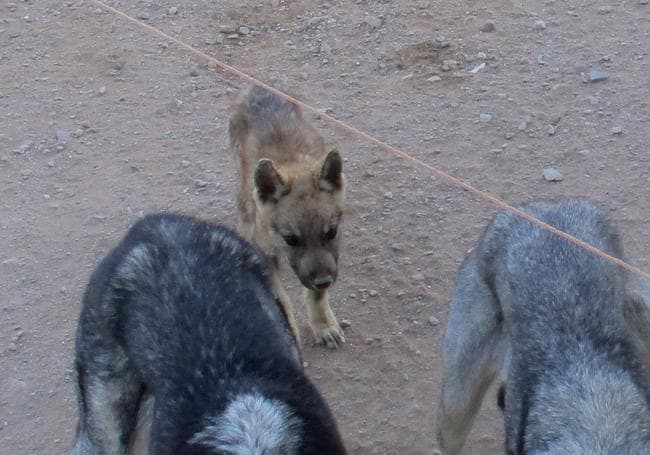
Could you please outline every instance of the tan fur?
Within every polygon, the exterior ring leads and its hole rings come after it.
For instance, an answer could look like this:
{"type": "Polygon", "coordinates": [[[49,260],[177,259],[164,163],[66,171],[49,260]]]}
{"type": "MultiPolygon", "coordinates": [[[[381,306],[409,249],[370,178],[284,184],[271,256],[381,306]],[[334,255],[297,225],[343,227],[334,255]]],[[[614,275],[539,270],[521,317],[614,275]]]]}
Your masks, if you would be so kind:
{"type": "Polygon", "coordinates": [[[341,158],[337,151],[326,152],[324,141],[315,129],[304,120],[298,108],[259,88],[253,88],[242,96],[230,121],[230,142],[232,151],[239,160],[238,230],[248,240],[260,247],[268,256],[272,265],[272,277],[275,294],[282,305],[295,336],[300,337],[289,299],[280,281],[279,268],[281,254],[285,256],[306,290],[305,298],[310,324],[315,340],[332,348],[345,341],[343,333],[330,306],[327,288],[335,281],[337,273],[339,229],[344,203],[344,178],[341,171],[341,158]]]}

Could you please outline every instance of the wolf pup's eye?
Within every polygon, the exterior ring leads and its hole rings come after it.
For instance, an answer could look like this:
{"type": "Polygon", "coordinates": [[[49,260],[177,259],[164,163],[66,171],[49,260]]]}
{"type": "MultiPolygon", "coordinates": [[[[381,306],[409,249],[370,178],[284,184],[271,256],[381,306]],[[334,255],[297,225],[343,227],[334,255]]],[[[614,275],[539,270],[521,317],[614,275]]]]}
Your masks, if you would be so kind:
{"type": "Polygon", "coordinates": [[[327,240],[332,240],[336,237],[337,233],[337,226],[332,226],[324,235],[327,240]]]}
{"type": "Polygon", "coordinates": [[[299,238],[296,236],[291,234],[289,235],[284,235],[282,236],[285,242],[288,246],[297,246],[299,243],[299,238]]]}

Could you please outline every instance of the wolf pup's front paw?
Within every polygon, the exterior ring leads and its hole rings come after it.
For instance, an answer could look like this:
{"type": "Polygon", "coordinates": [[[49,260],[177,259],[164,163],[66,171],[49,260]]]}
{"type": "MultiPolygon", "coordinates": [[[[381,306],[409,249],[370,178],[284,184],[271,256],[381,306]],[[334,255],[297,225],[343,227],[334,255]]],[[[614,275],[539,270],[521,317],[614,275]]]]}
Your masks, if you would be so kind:
{"type": "Polygon", "coordinates": [[[318,328],[313,328],[314,336],[316,343],[324,345],[330,349],[336,349],[338,345],[344,343],[345,339],[343,331],[336,321],[333,325],[320,327],[318,328]]]}

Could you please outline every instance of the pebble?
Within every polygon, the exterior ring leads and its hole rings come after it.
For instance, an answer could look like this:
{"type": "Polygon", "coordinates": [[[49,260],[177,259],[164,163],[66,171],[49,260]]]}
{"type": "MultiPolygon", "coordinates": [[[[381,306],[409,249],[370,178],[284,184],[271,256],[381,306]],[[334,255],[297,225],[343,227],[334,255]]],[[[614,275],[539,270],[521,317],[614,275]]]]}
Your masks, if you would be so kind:
{"type": "Polygon", "coordinates": [[[192,163],[190,161],[186,160],[181,160],[181,162],[180,163],[183,168],[187,168],[191,166],[192,163]]]}
{"type": "Polygon", "coordinates": [[[412,279],[415,281],[424,281],[425,277],[424,278],[424,274],[420,273],[416,273],[412,275],[412,279]]]}
{"type": "Polygon", "coordinates": [[[639,4],[642,5],[648,5],[649,1],[650,0],[639,0],[639,4]]]}
{"type": "Polygon", "coordinates": [[[487,113],[483,113],[481,114],[480,114],[479,118],[482,123],[487,123],[491,121],[492,119],[492,115],[487,113]]]}
{"type": "Polygon", "coordinates": [[[145,12],[140,12],[139,14],[138,12],[137,18],[141,19],[142,20],[146,20],[150,19],[150,17],[149,13],[145,12]]]}
{"type": "Polygon", "coordinates": [[[192,67],[189,73],[191,77],[197,77],[199,74],[198,69],[196,67],[192,67]]]}
{"type": "Polygon", "coordinates": [[[478,52],[476,57],[481,60],[485,60],[487,58],[487,54],[484,52],[478,52]]]}
{"type": "Polygon", "coordinates": [[[27,178],[32,175],[33,171],[30,169],[22,169],[20,172],[21,176],[26,179],[27,178]]]}
{"type": "Polygon", "coordinates": [[[427,79],[427,81],[432,82],[438,82],[442,80],[442,78],[440,76],[434,75],[427,79]]]}
{"type": "Polygon", "coordinates": [[[479,30],[482,32],[486,32],[487,33],[492,32],[495,30],[495,26],[494,22],[489,21],[481,25],[481,26],[479,30]]]}
{"type": "Polygon", "coordinates": [[[602,6],[598,8],[598,14],[608,14],[614,11],[612,6],[602,6]]]}
{"type": "Polygon", "coordinates": [[[621,135],[623,132],[623,128],[619,126],[618,126],[611,128],[611,133],[614,135],[621,135]]]}
{"type": "Polygon", "coordinates": [[[378,291],[374,290],[369,290],[368,293],[369,296],[372,297],[377,297],[378,295],[378,291]]]}
{"type": "Polygon", "coordinates": [[[168,9],[168,14],[170,15],[174,15],[178,14],[178,8],[174,6],[173,6],[168,9]]]}
{"type": "Polygon", "coordinates": [[[597,82],[606,80],[609,76],[605,73],[597,70],[591,70],[589,73],[588,78],[588,82],[597,82]]]}
{"type": "Polygon", "coordinates": [[[64,142],[69,140],[71,138],[71,134],[68,132],[64,130],[57,130],[55,134],[56,140],[60,142],[64,142]]]}
{"type": "Polygon", "coordinates": [[[442,65],[442,70],[445,71],[449,71],[456,67],[459,63],[455,60],[451,59],[446,59],[448,60],[443,60],[442,65]]]}
{"type": "Polygon", "coordinates": [[[392,192],[389,191],[384,194],[384,198],[387,199],[391,200],[394,197],[392,192]]]}
{"type": "Polygon", "coordinates": [[[536,20],[533,27],[536,30],[543,30],[547,27],[546,26],[545,22],[541,20],[536,20]]]}
{"type": "Polygon", "coordinates": [[[365,18],[363,22],[369,26],[373,29],[379,28],[382,24],[382,22],[381,18],[373,16],[369,16],[365,18]]]}
{"type": "Polygon", "coordinates": [[[563,180],[563,177],[561,173],[556,169],[552,167],[548,167],[543,170],[543,176],[546,181],[551,182],[558,182],[563,180]]]}
{"type": "Polygon", "coordinates": [[[102,95],[106,94],[107,90],[108,89],[104,86],[101,86],[98,90],[98,94],[101,95],[102,95]]]}
{"type": "Polygon", "coordinates": [[[468,71],[469,73],[474,74],[478,73],[478,72],[486,67],[486,64],[487,63],[483,62],[476,66],[472,69],[468,71]]]}
{"type": "Polygon", "coordinates": [[[251,31],[249,27],[245,26],[240,26],[238,30],[238,32],[242,35],[246,36],[250,34],[251,31]]]}
{"type": "Polygon", "coordinates": [[[196,187],[200,188],[204,188],[208,186],[209,183],[207,181],[200,179],[196,179],[194,183],[196,187]]]}
{"type": "Polygon", "coordinates": [[[436,326],[439,325],[440,321],[433,315],[431,315],[428,320],[429,322],[432,326],[436,326]]]}
{"type": "Polygon", "coordinates": [[[351,327],[351,321],[344,319],[343,319],[339,321],[339,324],[342,329],[345,329],[351,327]]]}
{"type": "Polygon", "coordinates": [[[95,214],[91,214],[85,219],[84,224],[86,226],[90,226],[97,225],[105,221],[107,218],[106,216],[95,214]]]}
{"type": "Polygon", "coordinates": [[[547,132],[549,136],[554,136],[556,133],[556,127],[552,124],[548,126],[548,128],[547,132]]]}

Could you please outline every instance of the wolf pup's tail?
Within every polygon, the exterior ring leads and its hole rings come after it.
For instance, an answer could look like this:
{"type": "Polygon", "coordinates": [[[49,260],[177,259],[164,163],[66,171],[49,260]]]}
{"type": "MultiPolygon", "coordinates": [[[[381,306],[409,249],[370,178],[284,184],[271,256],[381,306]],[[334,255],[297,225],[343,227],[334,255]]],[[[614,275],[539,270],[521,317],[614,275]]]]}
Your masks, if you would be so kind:
{"type": "Polygon", "coordinates": [[[229,128],[231,147],[241,143],[244,137],[252,130],[260,136],[296,123],[301,120],[301,112],[298,106],[281,98],[268,90],[257,86],[253,86],[243,94],[240,100],[235,106],[235,111],[230,120],[229,128]]]}

